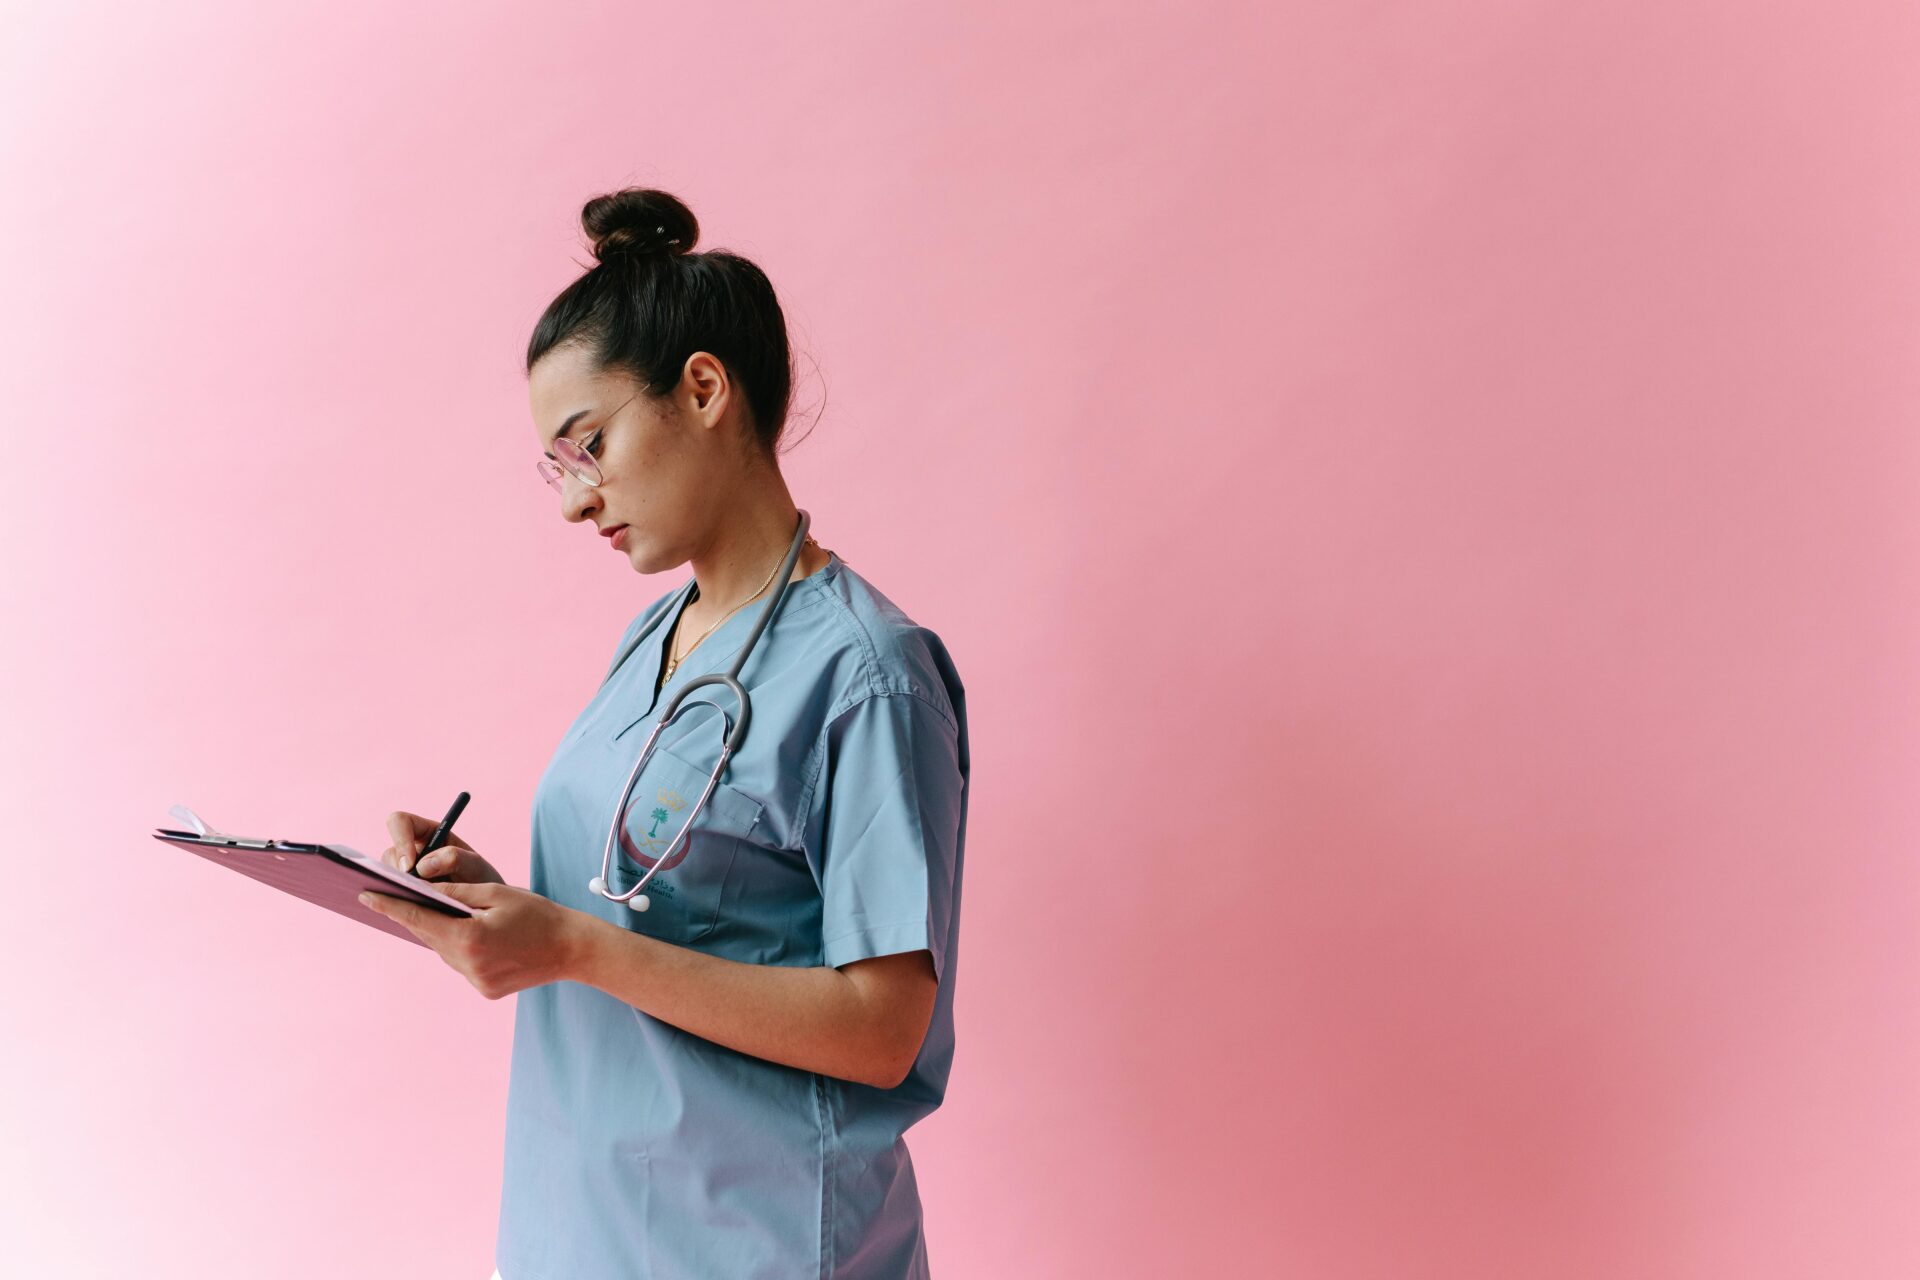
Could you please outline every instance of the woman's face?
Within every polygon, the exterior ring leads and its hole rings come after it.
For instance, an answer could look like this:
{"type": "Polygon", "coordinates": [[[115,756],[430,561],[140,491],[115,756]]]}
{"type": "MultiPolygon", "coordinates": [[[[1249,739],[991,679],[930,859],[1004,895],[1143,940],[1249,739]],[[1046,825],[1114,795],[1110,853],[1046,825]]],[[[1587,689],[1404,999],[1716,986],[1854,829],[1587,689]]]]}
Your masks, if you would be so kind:
{"type": "Polygon", "coordinates": [[[590,352],[569,343],[553,349],[536,362],[529,376],[531,408],[542,454],[552,456],[554,439],[562,433],[592,455],[604,479],[598,486],[588,486],[568,472],[561,475],[562,517],[607,532],[627,526],[614,553],[623,555],[639,574],[663,573],[687,562],[708,539],[711,523],[732,483],[733,462],[723,444],[731,432],[723,427],[730,389],[723,366],[705,351],[693,354],[673,392],[656,400],[625,370],[597,368],[590,352]]]}

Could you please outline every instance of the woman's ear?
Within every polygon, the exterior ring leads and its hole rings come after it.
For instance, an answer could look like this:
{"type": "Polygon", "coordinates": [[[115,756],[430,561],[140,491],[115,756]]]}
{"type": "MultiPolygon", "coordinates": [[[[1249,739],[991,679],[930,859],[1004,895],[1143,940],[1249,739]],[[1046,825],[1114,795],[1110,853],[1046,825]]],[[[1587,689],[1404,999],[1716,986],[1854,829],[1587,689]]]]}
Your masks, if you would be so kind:
{"type": "Polygon", "coordinates": [[[724,365],[710,353],[696,350],[683,366],[682,385],[686,390],[687,409],[705,426],[712,426],[724,417],[730,397],[730,384],[724,365]]]}

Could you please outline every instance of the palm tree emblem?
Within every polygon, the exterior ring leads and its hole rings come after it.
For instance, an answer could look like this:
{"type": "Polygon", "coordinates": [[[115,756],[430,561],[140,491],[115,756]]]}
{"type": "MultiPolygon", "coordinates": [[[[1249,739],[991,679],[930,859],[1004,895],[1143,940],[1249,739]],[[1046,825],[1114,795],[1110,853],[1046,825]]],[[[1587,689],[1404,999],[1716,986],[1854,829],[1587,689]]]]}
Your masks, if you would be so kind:
{"type": "MultiPolygon", "coordinates": [[[[661,825],[668,820],[672,813],[687,808],[687,803],[679,793],[670,788],[663,788],[657,795],[657,805],[648,813],[653,825],[645,835],[638,838],[639,847],[624,825],[619,836],[623,851],[636,861],[648,867],[655,865],[654,859],[644,852],[658,849],[666,843],[658,835],[661,825]]],[[[662,870],[668,869],[685,859],[688,849],[683,847],[662,865],[662,870]]]]}
{"type": "Polygon", "coordinates": [[[657,796],[658,806],[653,809],[649,815],[653,824],[647,834],[647,847],[651,848],[658,844],[657,834],[660,824],[668,820],[670,813],[686,807],[686,801],[672,788],[662,788],[657,796]]]}

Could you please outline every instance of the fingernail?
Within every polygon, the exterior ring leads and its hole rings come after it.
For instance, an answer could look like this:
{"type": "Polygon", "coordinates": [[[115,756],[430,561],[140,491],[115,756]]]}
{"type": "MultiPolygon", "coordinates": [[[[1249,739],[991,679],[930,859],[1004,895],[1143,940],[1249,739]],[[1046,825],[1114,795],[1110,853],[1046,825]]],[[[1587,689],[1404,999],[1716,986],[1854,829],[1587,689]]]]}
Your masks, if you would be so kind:
{"type": "Polygon", "coordinates": [[[372,906],[372,894],[363,892],[358,895],[358,901],[365,906],[372,906]]]}

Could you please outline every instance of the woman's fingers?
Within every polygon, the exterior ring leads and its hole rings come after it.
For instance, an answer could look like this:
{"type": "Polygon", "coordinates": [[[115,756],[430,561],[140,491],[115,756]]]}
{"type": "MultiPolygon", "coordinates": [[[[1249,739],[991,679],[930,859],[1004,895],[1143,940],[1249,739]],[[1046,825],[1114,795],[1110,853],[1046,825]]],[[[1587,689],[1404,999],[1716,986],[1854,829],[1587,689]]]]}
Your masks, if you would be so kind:
{"type": "MultiPolygon", "coordinates": [[[[386,827],[397,852],[409,859],[417,857],[425,842],[438,827],[438,820],[403,811],[395,811],[387,816],[386,827]]],[[[473,850],[458,832],[449,832],[443,846],[461,849],[473,850]]]]}
{"type": "Polygon", "coordinates": [[[394,846],[388,851],[395,856],[387,860],[397,869],[404,871],[409,869],[419,848],[419,838],[416,834],[417,816],[403,811],[394,811],[387,816],[386,826],[394,846]]]}
{"type": "Polygon", "coordinates": [[[424,878],[465,883],[488,883],[505,884],[504,879],[486,859],[471,849],[449,847],[435,851],[419,861],[417,872],[424,878]]]}
{"type": "Polygon", "coordinates": [[[403,811],[394,811],[386,818],[386,827],[393,844],[382,853],[382,860],[399,871],[415,870],[415,859],[420,860],[416,874],[424,876],[447,873],[458,866],[457,851],[474,852],[469,844],[458,834],[450,832],[441,849],[424,859],[418,859],[421,849],[438,825],[437,821],[403,811]]]}
{"type": "Polygon", "coordinates": [[[448,855],[453,851],[443,848],[423,858],[419,857],[417,849],[404,853],[390,846],[382,852],[381,858],[385,864],[401,871],[413,870],[417,875],[430,876],[449,869],[448,855]]]}

